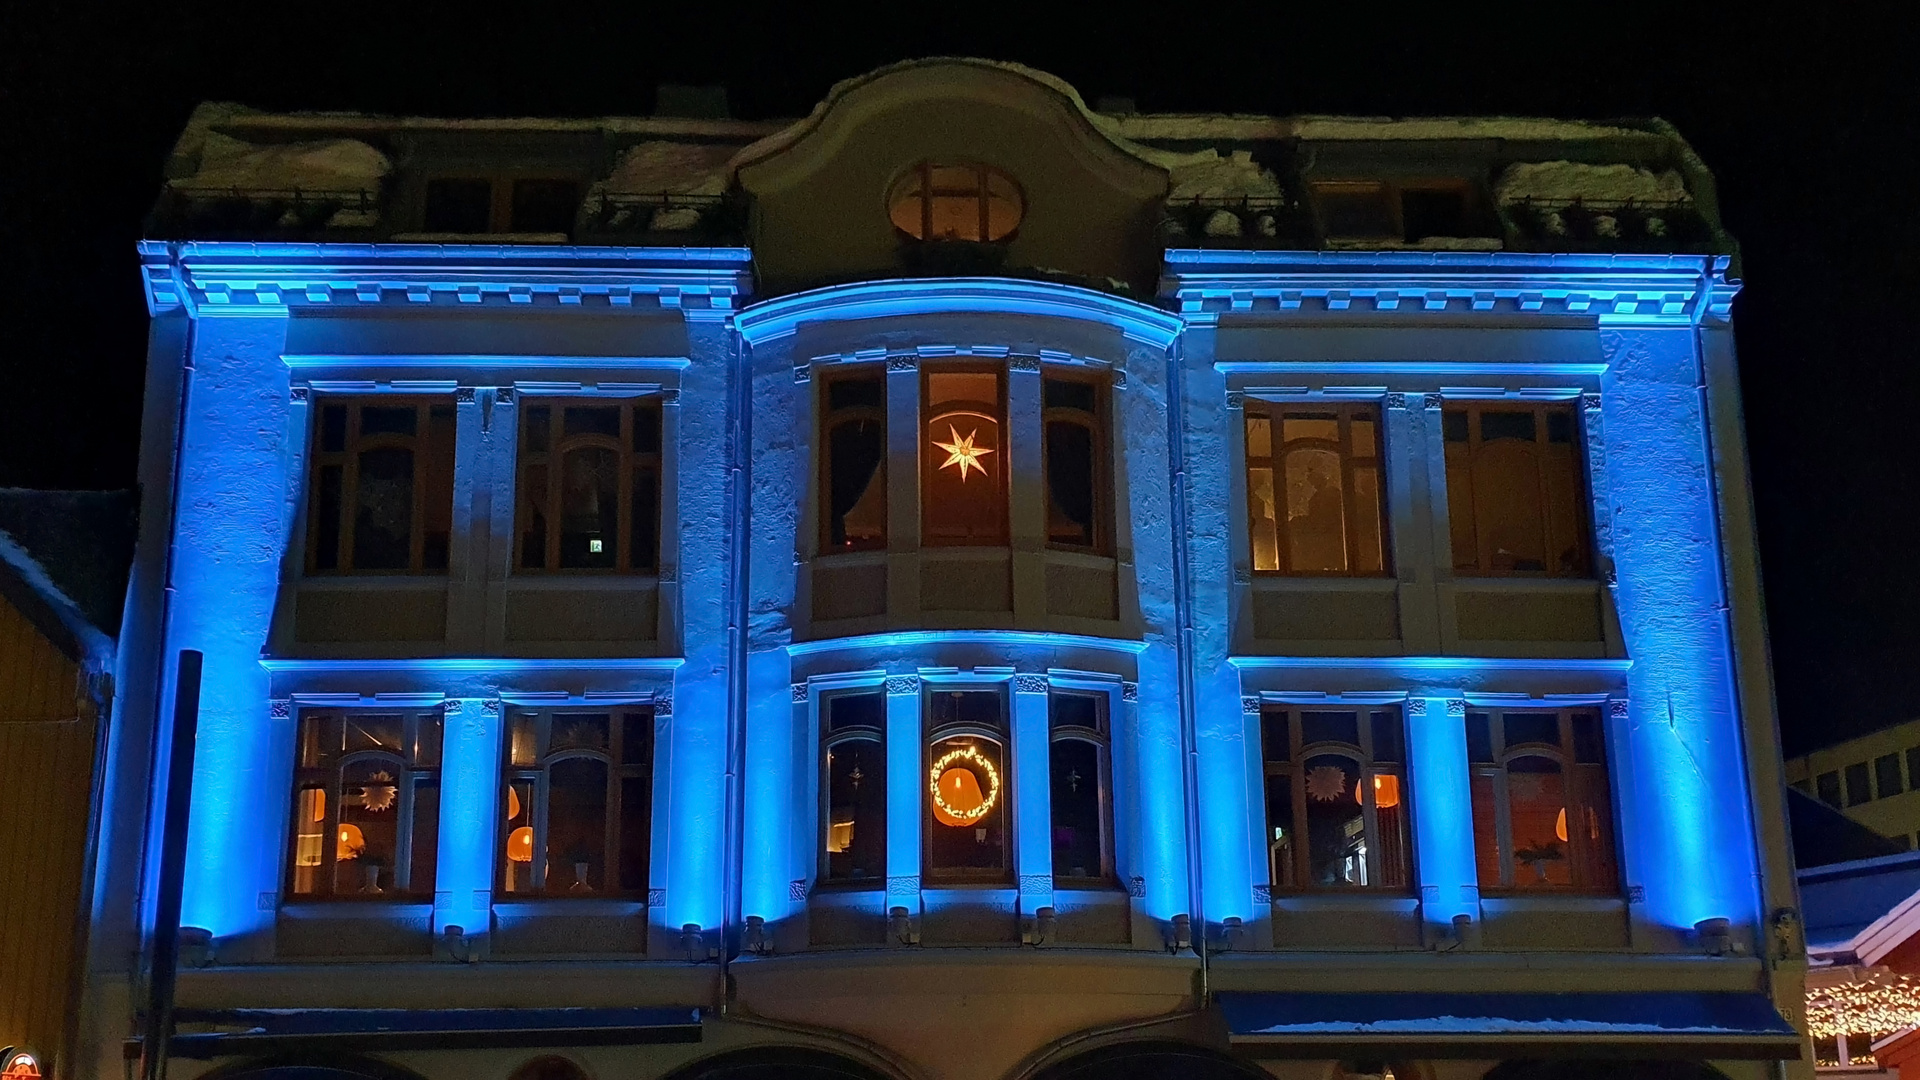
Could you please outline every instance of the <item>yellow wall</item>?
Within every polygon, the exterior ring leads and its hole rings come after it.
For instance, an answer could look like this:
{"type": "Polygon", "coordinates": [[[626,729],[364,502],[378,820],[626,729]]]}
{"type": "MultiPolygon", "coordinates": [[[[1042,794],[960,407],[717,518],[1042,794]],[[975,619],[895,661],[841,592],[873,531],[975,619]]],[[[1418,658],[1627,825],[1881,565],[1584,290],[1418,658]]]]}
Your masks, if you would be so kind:
{"type": "Polygon", "coordinates": [[[61,1050],[76,959],[75,936],[87,839],[95,721],[92,705],[76,692],[81,671],[8,602],[0,598],[0,1044],[30,1046],[41,1055],[44,1073],[61,1050]]]}

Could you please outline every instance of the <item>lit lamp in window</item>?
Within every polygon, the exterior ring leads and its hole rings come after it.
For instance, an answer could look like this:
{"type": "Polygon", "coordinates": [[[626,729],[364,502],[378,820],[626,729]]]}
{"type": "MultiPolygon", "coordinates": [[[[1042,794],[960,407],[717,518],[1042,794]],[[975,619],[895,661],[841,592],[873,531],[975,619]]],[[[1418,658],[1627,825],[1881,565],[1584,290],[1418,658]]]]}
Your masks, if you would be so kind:
{"type": "Polygon", "coordinates": [[[934,817],[942,824],[954,827],[972,826],[992,811],[1000,793],[1000,778],[993,762],[972,745],[948,751],[934,762],[931,771],[934,817]],[[981,784],[983,774],[986,781],[984,790],[981,784]]]}
{"type": "MultiPolygon", "coordinates": [[[[1399,777],[1391,774],[1376,774],[1373,778],[1374,801],[1377,809],[1390,809],[1399,805],[1401,798],[1399,777]]],[[[1364,789],[1361,785],[1355,784],[1355,802],[1360,801],[1364,789]]]]}
{"type": "Polygon", "coordinates": [[[338,834],[339,848],[338,858],[343,861],[356,859],[363,853],[366,843],[362,830],[356,825],[349,823],[341,823],[338,834]]]}
{"type": "Polygon", "coordinates": [[[533,854],[533,830],[527,826],[523,826],[511,832],[507,844],[507,855],[510,860],[517,863],[531,863],[533,854]]]}

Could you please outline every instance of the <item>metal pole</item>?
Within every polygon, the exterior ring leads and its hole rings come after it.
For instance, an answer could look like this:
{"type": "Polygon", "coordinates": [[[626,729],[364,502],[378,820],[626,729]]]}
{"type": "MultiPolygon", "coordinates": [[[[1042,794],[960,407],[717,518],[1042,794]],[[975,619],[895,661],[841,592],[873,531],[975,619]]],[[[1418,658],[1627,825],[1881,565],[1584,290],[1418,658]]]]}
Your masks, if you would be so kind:
{"type": "Polygon", "coordinates": [[[172,1033],[179,936],[203,659],[199,650],[182,650],[179,654],[163,831],[144,1037],[142,1071],[143,1080],[163,1080],[166,1071],[167,1043],[172,1033]]]}

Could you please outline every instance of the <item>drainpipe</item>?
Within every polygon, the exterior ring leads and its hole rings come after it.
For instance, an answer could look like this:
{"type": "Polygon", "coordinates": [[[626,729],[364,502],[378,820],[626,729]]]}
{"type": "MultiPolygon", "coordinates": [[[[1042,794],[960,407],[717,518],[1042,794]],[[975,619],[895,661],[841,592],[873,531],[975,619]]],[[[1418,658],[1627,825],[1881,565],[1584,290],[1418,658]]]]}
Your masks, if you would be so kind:
{"type": "Polygon", "coordinates": [[[1193,675],[1194,637],[1190,575],[1189,524],[1184,421],[1184,369],[1178,337],[1167,348],[1167,398],[1174,585],[1177,619],[1176,657],[1178,668],[1178,692],[1183,760],[1183,804],[1192,933],[1200,964],[1200,990],[1196,1008],[1205,1008],[1210,997],[1208,925],[1204,910],[1198,807],[1198,759],[1193,675]]]}
{"type": "Polygon", "coordinates": [[[722,1013],[731,1007],[732,990],[730,964],[737,951],[736,932],[741,923],[744,798],[743,778],[749,683],[745,635],[750,601],[747,584],[751,539],[751,501],[747,475],[751,450],[752,371],[748,348],[738,331],[730,329],[732,359],[729,365],[728,492],[731,501],[729,587],[732,593],[728,645],[729,680],[723,883],[724,920],[721,929],[722,1013]]]}
{"type": "Polygon", "coordinates": [[[203,657],[197,650],[181,650],[178,661],[159,878],[149,992],[142,1044],[142,1080],[164,1080],[173,1025],[179,936],[189,824],[203,657]]]}

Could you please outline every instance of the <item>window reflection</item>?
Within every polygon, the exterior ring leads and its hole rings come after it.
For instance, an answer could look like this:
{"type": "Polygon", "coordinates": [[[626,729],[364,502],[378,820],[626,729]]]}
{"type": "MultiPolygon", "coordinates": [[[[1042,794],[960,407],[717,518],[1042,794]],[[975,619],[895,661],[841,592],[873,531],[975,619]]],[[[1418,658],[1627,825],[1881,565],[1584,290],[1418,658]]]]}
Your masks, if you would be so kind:
{"type": "Polygon", "coordinates": [[[301,714],[297,732],[289,896],[306,899],[410,899],[433,894],[438,830],[439,713],[398,714],[310,711],[301,714]]]}
{"type": "Polygon", "coordinates": [[[1046,526],[1050,544],[1095,550],[1104,546],[1105,496],[1104,462],[1108,459],[1102,418],[1103,389],[1093,381],[1049,374],[1042,381],[1045,460],[1046,526]]]}
{"type": "Polygon", "coordinates": [[[358,399],[323,398],[318,410],[310,489],[308,569],[315,572],[439,572],[447,569],[451,526],[456,414],[451,401],[396,397],[358,399]]]}
{"type": "Polygon", "coordinates": [[[1477,868],[1482,889],[1612,891],[1618,887],[1613,845],[1610,793],[1599,714],[1590,708],[1552,711],[1472,711],[1466,716],[1468,753],[1472,768],[1471,796],[1477,868]]]}
{"type": "Polygon", "coordinates": [[[1386,573],[1377,407],[1369,404],[1297,406],[1249,403],[1245,416],[1251,558],[1254,571],[1319,576],[1378,576],[1386,573]]]}
{"type": "Polygon", "coordinates": [[[886,875],[887,767],[885,748],[885,695],[877,691],[836,695],[823,701],[822,719],[824,766],[824,882],[883,887],[886,875]]]}
{"type": "Polygon", "coordinates": [[[887,542],[887,503],[885,375],[878,371],[830,379],[824,389],[823,443],[821,490],[824,498],[822,552],[884,549],[887,542]]]}
{"type": "Polygon", "coordinates": [[[519,712],[508,718],[499,855],[499,881],[503,893],[525,896],[593,896],[642,894],[648,889],[653,741],[652,710],[636,708],[619,713],[519,712]]]}
{"type": "Polygon", "coordinates": [[[1067,884],[1079,879],[1106,879],[1112,875],[1110,770],[1105,695],[1056,691],[1049,695],[1050,759],[1050,801],[1053,875],[1067,884]]]}
{"type": "Polygon", "coordinates": [[[520,422],[517,495],[518,569],[523,572],[573,570],[647,572],[657,566],[659,474],[661,469],[659,405],[656,399],[631,400],[537,400],[525,406],[520,422]]]}
{"type": "Polygon", "coordinates": [[[1411,886],[1411,866],[1404,781],[1404,739],[1397,709],[1363,711],[1271,706],[1262,711],[1262,742],[1266,780],[1266,828],[1273,886],[1283,889],[1364,888],[1403,891],[1411,886]]]}
{"type": "Polygon", "coordinates": [[[1448,509],[1454,570],[1462,575],[1580,577],[1589,575],[1587,507],[1573,407],[1568,404],[1467,403],[1448,405],[1443,413],[1448,509]]]}

